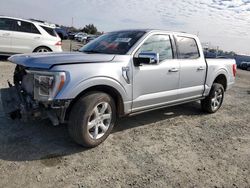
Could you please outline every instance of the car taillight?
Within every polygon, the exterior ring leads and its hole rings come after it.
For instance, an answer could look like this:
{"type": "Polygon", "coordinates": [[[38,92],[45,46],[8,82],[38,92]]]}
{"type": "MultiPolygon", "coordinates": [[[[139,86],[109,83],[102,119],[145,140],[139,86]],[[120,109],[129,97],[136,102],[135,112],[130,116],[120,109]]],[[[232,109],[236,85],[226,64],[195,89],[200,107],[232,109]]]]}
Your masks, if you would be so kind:
{"type": "Polygon", "coordinates": [[[234,78],[236,75],[237,69],[236,64],[233,64],[233,72],[234,78]]]}
{"type": "Polygon", "coordinates": [[[59,46],[63,45],[62,44],[62,43],[63,42],[59,41],[54,45],[59,46]]]}

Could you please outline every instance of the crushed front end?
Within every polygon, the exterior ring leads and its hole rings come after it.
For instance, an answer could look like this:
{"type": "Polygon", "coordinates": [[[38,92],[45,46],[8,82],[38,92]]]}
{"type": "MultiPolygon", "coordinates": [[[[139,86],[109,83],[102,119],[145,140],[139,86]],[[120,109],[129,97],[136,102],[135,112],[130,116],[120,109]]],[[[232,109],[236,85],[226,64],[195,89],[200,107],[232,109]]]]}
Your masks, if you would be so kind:
{"type": "Polygon", "coordinates": [[[40,70],[30,69],[18,64],[15,70],[13,79],[14,85],[9,84],[9,88],[4,89],[1,91],[1,95],[4,111],[13,119],[17,118],[26,121],[32,119],[44,119],[49,118],[54,126],[65,122],[65,114],[68,107],[70,103],[70,100],[55,100],[56,95],[58,94],[63,87],[66,79],[66,75],[65,72],[57,72],[44,70],[40,70]]]}

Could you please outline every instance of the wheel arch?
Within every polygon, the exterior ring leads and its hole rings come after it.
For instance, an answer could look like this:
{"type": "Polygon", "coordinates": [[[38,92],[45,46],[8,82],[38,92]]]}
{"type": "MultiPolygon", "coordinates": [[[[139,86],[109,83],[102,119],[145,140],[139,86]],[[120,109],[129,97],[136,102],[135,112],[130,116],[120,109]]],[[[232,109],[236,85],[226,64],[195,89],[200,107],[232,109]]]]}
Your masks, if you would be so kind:
{"type": "Polygon", "coordinates": [[[46,48],[52,52],[52,49],[47,46],[43,45],[37,47],[32,51],[35,52],[36,52],[37,49],[42,48],[46,48]]]}
{"type": "Polygon", "coordinates": [[[213,83],[217,83],[222,85],[225,91],[226,91],[227,87],[227,78],[225,74],[221,73],[222,74],[217,75],[213,83]]]}
{"type": "Polygon", "coordinates": [[[77,101],[82,97],[89,94],[89,93],[96,92],[102,92],[106,93],[112,97],[116,105],[117,113],[118,116],[123,116],[124,114],[124,105],[122,96],[119,92],[119,91],[114,88],[114,87],[106,85],[95,85],[97,86],[92,86],[84,90],[77,95],[71,102],[69,106],[66,111],[65,118],[66,122],[69,118],[69,115],[72,108],[77,101]]]}

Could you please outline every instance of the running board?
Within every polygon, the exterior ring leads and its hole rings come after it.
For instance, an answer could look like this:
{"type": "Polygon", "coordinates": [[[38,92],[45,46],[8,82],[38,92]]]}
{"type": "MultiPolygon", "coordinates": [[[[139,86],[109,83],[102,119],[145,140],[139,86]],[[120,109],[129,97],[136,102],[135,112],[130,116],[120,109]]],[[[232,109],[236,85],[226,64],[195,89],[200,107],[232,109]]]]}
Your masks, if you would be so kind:
{"type": "Polygon", "coordinates": [[[126,116],[134,116],[142,113],[149,112],[155,110],[161,109],[173,106],[175,106],[183,104],[192,102],[204,99],[206,97],[201,97],[193,99],[180,102],[169,104],[157,107],[150,108],[145,110],[141,110],[134,112],[132,112],[126,116]]]}

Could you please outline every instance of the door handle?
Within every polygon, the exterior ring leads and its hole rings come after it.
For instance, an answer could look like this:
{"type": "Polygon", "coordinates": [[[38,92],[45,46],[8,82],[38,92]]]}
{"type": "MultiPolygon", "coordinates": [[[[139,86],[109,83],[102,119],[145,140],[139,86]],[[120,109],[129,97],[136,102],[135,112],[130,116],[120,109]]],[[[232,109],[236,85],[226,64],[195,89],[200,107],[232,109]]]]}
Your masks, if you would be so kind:
{"type": "Polygon", "coordinates": [[[4,33],[3,36],[9,36],[11,34],[9,33],[4,33]]]}
{"type": "Polygon", "coordinates": [[[197,70],[198,71],[205,70],[205,68],[201,66],[202,67],[198,67],[197,70]]]}
{"type": "Polygon", "coordinates": [[[178,72],[180,70],[176,68],[171,68],[173,69],[169,69],[169,72],[178,72]]]}

